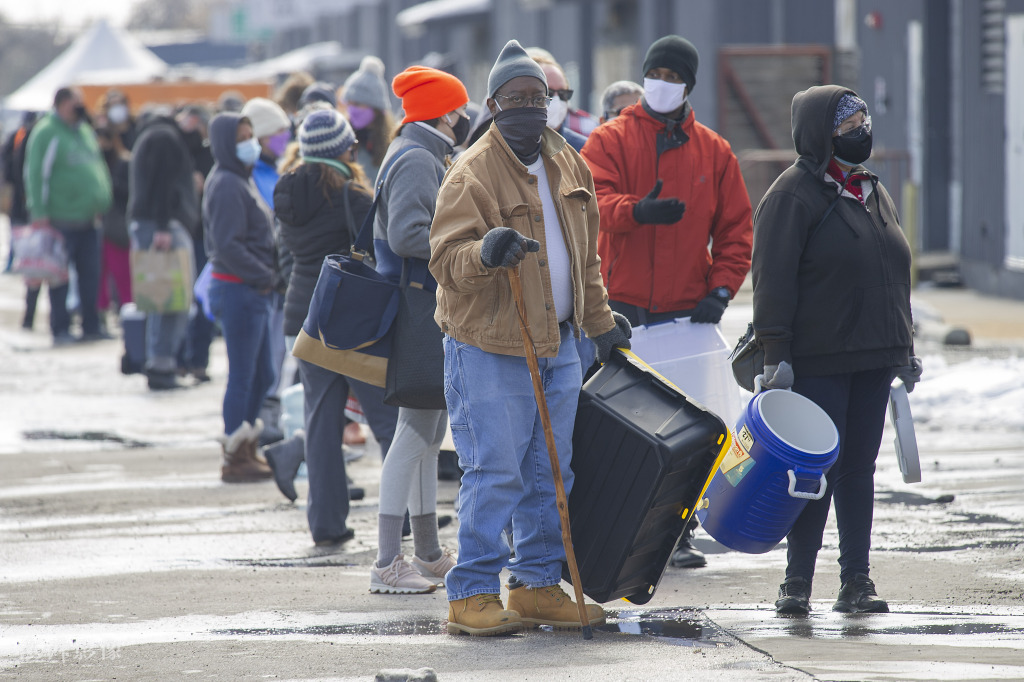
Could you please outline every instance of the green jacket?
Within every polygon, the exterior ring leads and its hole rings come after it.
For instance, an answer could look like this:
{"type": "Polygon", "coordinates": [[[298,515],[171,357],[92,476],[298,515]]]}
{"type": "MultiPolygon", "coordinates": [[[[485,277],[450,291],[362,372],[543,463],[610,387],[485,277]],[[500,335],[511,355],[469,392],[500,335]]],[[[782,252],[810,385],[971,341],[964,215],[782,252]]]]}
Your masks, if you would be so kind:
{"type": "Polygon", "coordinates": [[[72,129],[51,110],[33,129],[28,139],[24,171],[27,203],[33,221],[45,218],[59,222],[83,223],[90,222],[108,209],[112,201],[112,184],[94,132],[88,124],[80,123],[72,129]]]}

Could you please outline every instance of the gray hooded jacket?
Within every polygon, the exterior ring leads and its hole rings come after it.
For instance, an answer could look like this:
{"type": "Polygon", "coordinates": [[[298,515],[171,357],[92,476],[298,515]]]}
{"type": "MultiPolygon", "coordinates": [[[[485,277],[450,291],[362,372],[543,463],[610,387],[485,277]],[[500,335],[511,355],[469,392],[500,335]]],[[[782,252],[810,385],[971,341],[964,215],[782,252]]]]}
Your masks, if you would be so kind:
{"type": "Polygon", "coordinates": [[[828,375],[908,365],[913,345],[910,300],[910,251],[891,198],[873,173],[859,165],[850,172],[864,175],[861,180],[867,204],[845,194],[828,213],[839,187],[825,175],[832,155],[833,120],[841,96],[852,91],[837,85],[812,87],[795,95],[792,107],[793,139],[800,158],[773,183],[755,212],[752,264],[754,328],[765,346],[765,364],[792,363],[796,377],[828,375]]]}
{"type": "Polygon", "coordinates": [[[276,254],[271,213],[251,178],[251,169],[243,165],[236,156],[236,136],[241,115],[223,112],[211,121],[209,133],[210,145],[216,164],[206,180],[203,201],[203,219],[206,226],[205,245],[214,273],[237,277],[244,283],[258,290],[269,290],[275,282],[276,254]]]}

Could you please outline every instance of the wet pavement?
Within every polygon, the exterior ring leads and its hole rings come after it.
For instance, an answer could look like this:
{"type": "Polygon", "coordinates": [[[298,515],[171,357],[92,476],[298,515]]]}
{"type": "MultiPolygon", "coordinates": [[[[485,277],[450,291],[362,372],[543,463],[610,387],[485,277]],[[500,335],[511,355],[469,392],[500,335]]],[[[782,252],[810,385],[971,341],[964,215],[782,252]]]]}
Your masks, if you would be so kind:
{"type": "MultiPolygon", "coordinates": [[[[370,595],[369,570],[375,555],[379,458],[372,445],[349,471],[368,496],[351,507],[356,539],[333,552],[313,548],[305,521],[305,481],[299,481],[299,504],[288,504],[272,484],[224,485],[219,480],[217,434],[225,366],[222,344],[213,345],[212,383],[165,394],[148,393],[141,377],[119,375],[120,342],[112,341],[52,349],[45,334],[18,331],[20,284],[6,276],[0,279],[0,389],[5,404],[0,417],[0,679],[370,679],[381,669],[432,667],[440,680],[663,680],[702,677],[718,680],[1024,680],[1024,448],[1020,430],[961,422],[936,407],[918,429],[924,482],[903,484],[887,428],[878,465],[871,575],[893,609],[890,614],[846,615],[830,611],[838,589],[837,533],[833,522],[826,528],[809,618],[781,618],[771,607],[785,564],[785,543],[761,556],[730,552],[699,530],[695,544],[709,555],[706,569],[668,569],[651,602],[641,607],[619,600],[605,605],[610,617],[588,643],[577,634],[541,630],[493,639],[448,636],[444,628],[447,604],[444,593],[410,596],[370,595]]],[[[949,362],[1012,357],[1024,344],[1002,338],[999,343],[949,355],[949,362]]],[[[439,513],[451,513],[457,484],[439,482],[439,513]]],[[[726,322],[728,338],[750,312],[738,301],[726,322]]],[[[440,530],[442,543],[455,547],[455,524],[440,530]]],[[[922,341],[919,350],[938,357],[947,352],[922,341]]],[[[923,385],[913,397],[924,408],[929,396],[923,385]]]]}

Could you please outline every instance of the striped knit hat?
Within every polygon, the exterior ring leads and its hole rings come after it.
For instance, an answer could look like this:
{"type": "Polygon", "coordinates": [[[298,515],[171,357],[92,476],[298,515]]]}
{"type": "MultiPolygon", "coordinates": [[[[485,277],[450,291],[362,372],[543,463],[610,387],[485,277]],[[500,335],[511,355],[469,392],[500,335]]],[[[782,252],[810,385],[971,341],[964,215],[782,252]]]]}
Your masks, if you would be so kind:
{"type": "Polygon", "coordinates": [[[320,109],[312,112],[305,118],[300,127],[298,135],[299,139],[300,151],[303,157],[314,157],[330,159],[334,159],[345,153],[355,141],[356,137],[351,127],[345,119],[336,109],[320,109]]]}

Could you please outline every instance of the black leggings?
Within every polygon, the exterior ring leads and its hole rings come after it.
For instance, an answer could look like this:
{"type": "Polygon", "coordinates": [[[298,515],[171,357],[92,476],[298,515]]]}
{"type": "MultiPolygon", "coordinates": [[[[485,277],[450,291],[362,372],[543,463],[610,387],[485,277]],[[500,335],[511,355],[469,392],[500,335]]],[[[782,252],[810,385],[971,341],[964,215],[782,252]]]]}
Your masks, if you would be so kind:
{"type": "Polygon", "coordinates": [[[827,492],[821,500],[809,502],[788,535],[788,553],[787,578],[799,576],[811,581],[831,502],[834,497],[839,537],[840,580],[844,583],[859,573],[867,575],[869,571],[870,534],[872,526],[875,464],[882,436],[890,384],[893,376],[891,368],[819,377],[797,377],[792,390],[811,399],[829,415],[839,432],[840,450],[837,460],[827,474],[827,492]]]}

